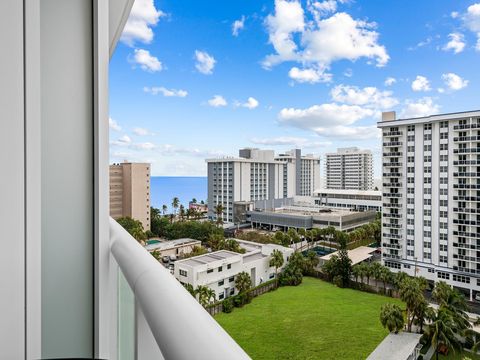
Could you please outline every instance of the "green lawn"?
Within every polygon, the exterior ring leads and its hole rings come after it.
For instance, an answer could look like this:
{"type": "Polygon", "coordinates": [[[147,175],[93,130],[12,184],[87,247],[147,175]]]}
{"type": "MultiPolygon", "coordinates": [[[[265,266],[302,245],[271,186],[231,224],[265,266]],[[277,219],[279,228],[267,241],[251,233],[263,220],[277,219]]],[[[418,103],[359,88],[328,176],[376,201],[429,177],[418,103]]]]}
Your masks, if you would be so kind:
{"type": "Polygon", "coordinates": [[[313,278],[304,278],[302,285],[295,287],[282,287],[275,291],[259,296],[243,308],[235,308],[231,314],[219,314],[215,318],[253,359],[344,359],[365,359],[383,339],[388,333],[381,325],[379,320],[380,306],[387,302],[395,302],[401,304],[399,300],[349,289],[340,289],[329,283],[313,278]]]}

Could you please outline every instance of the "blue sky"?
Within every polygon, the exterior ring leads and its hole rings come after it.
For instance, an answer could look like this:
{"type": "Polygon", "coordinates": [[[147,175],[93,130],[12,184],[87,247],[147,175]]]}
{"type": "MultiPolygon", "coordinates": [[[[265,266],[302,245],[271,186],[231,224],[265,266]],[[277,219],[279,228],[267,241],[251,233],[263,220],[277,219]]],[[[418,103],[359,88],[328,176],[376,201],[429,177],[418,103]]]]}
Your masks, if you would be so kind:
{"type": "Polygon", "coordinates": [[[306,153],[324,154],[339,147],[354,146],[372,149],[375,159],[375,172],[378,177],[380,166],[380,137],[375,125],[382,111],[395,110],[400,117],[422,116],[437,113],[480,109],[480,2],[435,0],[399,1],[252,1],[210,1],[136,0],[120,42],[112,58],[110,68],[110,155],[112,163],[125,160],[152,162],[152,174],[174,176],[206,176],[205,158],[237,154],[238,148],[250,146],[283,150],[299,147],[306,153]]]}

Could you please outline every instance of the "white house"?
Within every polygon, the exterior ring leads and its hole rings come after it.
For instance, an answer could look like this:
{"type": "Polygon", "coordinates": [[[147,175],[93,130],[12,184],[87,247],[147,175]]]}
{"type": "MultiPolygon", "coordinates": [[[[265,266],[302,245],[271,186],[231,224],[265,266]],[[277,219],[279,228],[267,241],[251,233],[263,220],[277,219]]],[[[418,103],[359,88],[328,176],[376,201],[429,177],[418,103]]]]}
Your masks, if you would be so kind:
{"type": "Polygon", "coordinates": [[[235,276],[241,272],[247,272],[250,276],[252,280],[252,287],[256,286],[275,277],[275,268],[269,266],[271,254],[275,249],[279,250],[283,253],[284,259],[284,267],[294,250],[275,244],[262,244],[241,240],[237,240],[242,248],[247,251],[243,254],[237,253],[225,250],[222,250],[175,262],[174,275],[182,284],[190,284],[195,288],[200,285],[206,286],[215,291],[218,301],[234,295],[238,292],[235,288],[235,276]]]}

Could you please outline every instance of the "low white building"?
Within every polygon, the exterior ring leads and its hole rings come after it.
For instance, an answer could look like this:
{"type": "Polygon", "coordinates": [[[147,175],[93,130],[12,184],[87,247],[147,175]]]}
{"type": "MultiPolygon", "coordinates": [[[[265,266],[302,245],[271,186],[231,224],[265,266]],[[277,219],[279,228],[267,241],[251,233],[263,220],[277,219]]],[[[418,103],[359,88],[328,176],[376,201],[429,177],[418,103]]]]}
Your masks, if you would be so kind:
{"type": "Polygon", "coordinates": [[[192,251],[195,246],[201,246],[201,241],[195,239],[187,238],[180,238],[182,239],[168,240],[162,240],[158,242],[149,244],[145,246],[145,249],[150,252],[156,251],[160,252],[161,256],[180,256],[188,254],[192,251]]]}
{"type": "Polygon", "coordinates": [[[375,190],[360,190],[344,189],[340,190],[336,189],[320,189],[315,191],[312,197],[314,204],[324,206],[339,208],[346,208],[361,211],[372,210],[377,212],[382,210],[382,192],[375,190]]]}
{"type": "Polygon", "coordinates": [[[243,254],[237,253],[225,250],[218,251],[182,260],[175,262],[174,269],[174,276],[183,284],[190,284],[195,288],[200,285],[206,286],[215,291],[217,300],[220,300],[238,293],[235,287],[235,276],[241,272],[246,272],[250,275],[252,282],[252,287],[256,286],[275,277],[275,268],[269,266],[271,252],[276,249],[280,250],[283,254],[284,258],[284,267],[294,250],[275,244],[262,244],[241,240],[237,240],[242,248],[247,251],[243,254]]]}

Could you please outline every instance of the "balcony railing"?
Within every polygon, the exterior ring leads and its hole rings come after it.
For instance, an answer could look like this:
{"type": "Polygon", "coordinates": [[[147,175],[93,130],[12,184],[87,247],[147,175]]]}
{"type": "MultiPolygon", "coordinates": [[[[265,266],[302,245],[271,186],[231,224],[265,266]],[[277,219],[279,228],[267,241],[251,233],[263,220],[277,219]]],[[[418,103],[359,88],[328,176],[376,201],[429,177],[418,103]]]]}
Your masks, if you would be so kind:
{"type": "Polygon", "coordinates": [[[210,315],[183,287],[170,273],[167,269],[162,266],[127,232],[114,220],[110,218],[110,245],[112,253],[134,294],[136,301],[139,305],[161,352],[165,359],[251,359],[240,347],[210,315]]]}

